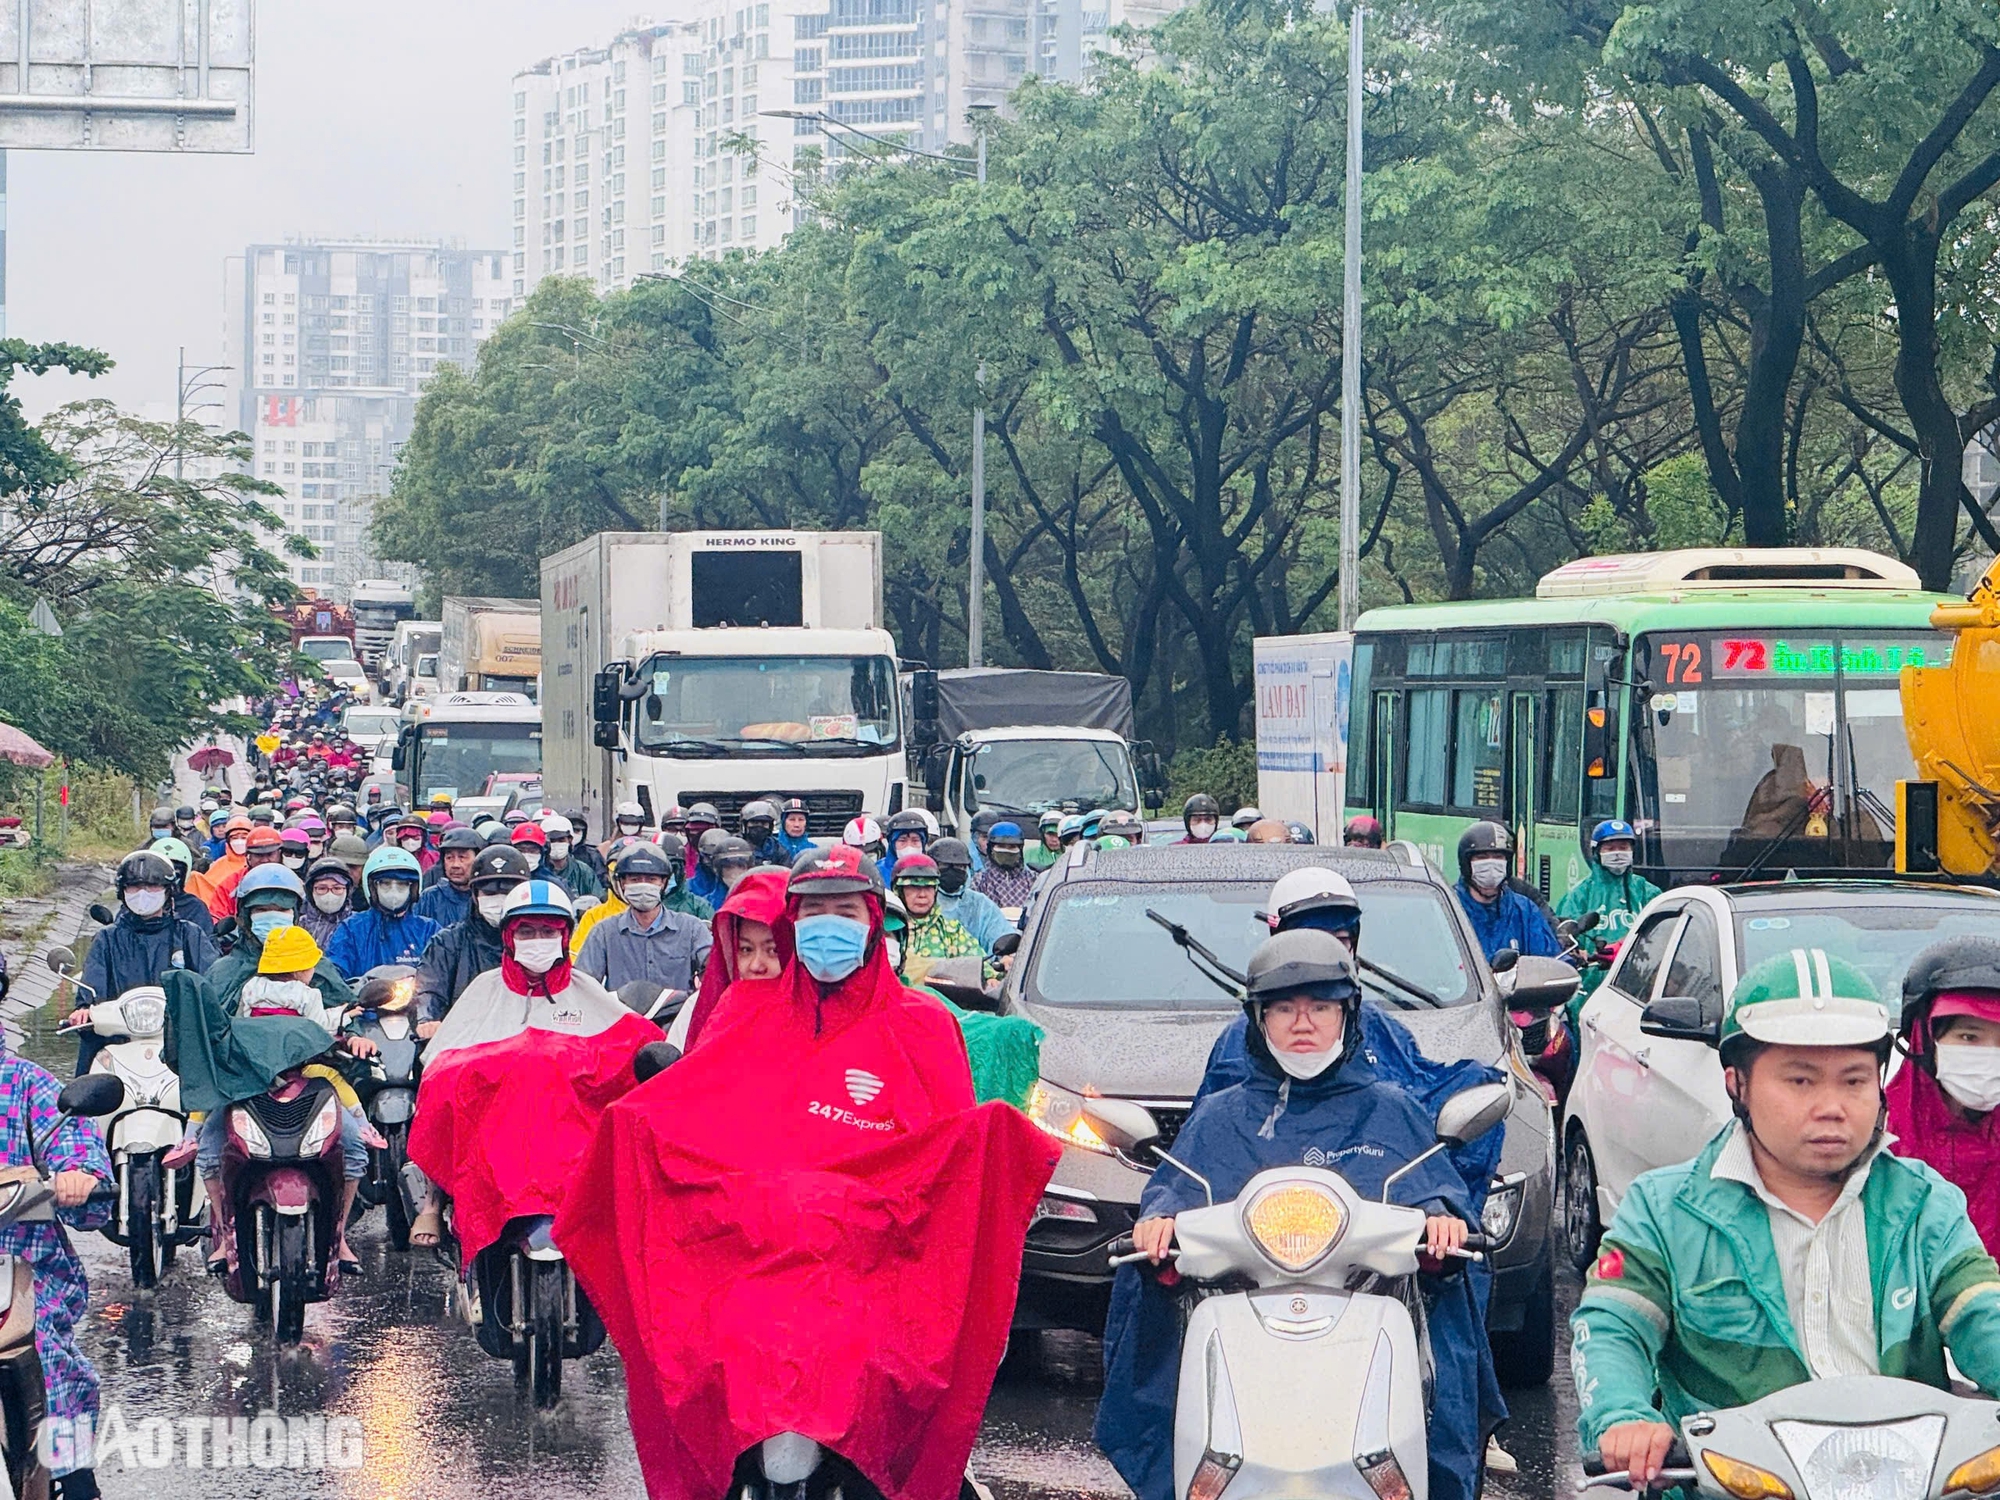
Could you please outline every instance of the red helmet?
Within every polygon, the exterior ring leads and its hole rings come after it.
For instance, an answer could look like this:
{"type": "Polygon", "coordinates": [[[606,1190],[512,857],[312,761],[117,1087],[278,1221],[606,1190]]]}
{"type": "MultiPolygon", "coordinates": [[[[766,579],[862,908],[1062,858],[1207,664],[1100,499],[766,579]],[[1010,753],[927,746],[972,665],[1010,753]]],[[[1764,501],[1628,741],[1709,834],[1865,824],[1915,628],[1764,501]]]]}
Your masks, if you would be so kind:
{"type": "Polygon", "coordinates": [[[788,897],[797,897],[809,894],[866,894],[879,898],[884,894],[879,868],[862,850],[852,845],[839,844],[825,849],[816,848],[802,853],[792,867],[787,886],[788,897]]]}

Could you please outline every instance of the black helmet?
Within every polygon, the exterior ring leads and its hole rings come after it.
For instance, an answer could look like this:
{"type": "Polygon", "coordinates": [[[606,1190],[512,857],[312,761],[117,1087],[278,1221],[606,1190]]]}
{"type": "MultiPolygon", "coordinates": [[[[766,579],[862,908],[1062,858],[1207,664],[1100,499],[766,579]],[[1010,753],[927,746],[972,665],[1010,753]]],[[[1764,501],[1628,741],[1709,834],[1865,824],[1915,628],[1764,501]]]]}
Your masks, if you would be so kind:
{"type": "Polygon", "coordinates": [[[470,881],[471,887],[476,893],[490,894],[496,891],[507,891],[530,878],[531,867],[525,855],[511,845],[485,847],[475,858],[470,881]]]}
{"type": "Polygon", "coordinates": [[[337,877],[351,888],[354,883],[353,873],[347,865],[338,858],[329,854],[312,863],[305,873],[305,883],[309,891],[319,879],[337,877]]]}
{"type": "Polygon", "coordinates": [[[486,838],[471,827],[460,826],[447,829],[440,838],[437,848],[440,853],[456,851],[477,851],[486,847],[486,838]]]}
{"type": "Polygon", "coordinates": [[[1286,824],[1289,842],[1296,845],[1311,845],[1316,842],[1313,831],[1301,821],[1291,821],[1286,824]]]}
{"type": "Polygon", "coordinates": [[[670,864],[678,864],[681,869],[685,868],[686,841],[683,835],[663,828],[657,836],[656,845],[670,864]]]}
{"type": "Polygon", "coordinates": [[[1218,800],[1208,793],[1199,792],[1187,797],[1183,807],[1183,819],[1184,829],[1191,832],[1192,821],[1198,816],[1204,816],[1215,820],[1220,825],[1220,808],[1218,800]]]}
{"type": "Polygon", "coordinates": [[[809,815],[809,810],[804,799],[796,796],[787,799],[783,802],[780,810],[782,816],[787,817],[795,813],[802,815],[809,815]]]}
{"type": "Polygon", "coordinates": [[[167,831],[172,827],[174,818],[173,810],[164,806],[154,808],[149,816],[149,829],[156,834],[167,831]]]}
{"type": "Polygon", "coordinates": [[[1276,1000],[1299,997],[1340,1003],[1346,1012],[1336,1070],[1355,1050],[1359,1041],[1360,992],[1352,959],[1345,945],[1330,933],[1313,929],[1295,929],[1274,934],[1257,947],[1247,967],[1244,1005],[1251,1024],[1247,1041],[1253,1050],[1269,1051],[1263,1032],[1262,1007],[1276,1000]]]}
{"type": "Polygon", "coordinates": [[[149,849],[132,852],[121,860],[116,871],[116,893],[122,897],[128,887],[135,885],[170,888],[176,884],[176,873],[172,863],[164,856],[149,849]]]}
{"type": "Polygon", "coordinates": [[[717,827],[704,831],[697,842],[698,857],[703,861],[711,863],[723,845],[728,842],[739,842],[724,829],[717,827]]]}
{"type": "Polygon", "coordinates": [[[1899,1033],[1911,1043],[1912,1056],[1930,1052],[1927,1025],[1922,1036],[1917,1035],[1918,1022],[1927,1021],[1931,1002],[1945,991],[1990,991],[2000,995],[2000,938],[1967,934],[1945,938],[1922,951],[1907,970],[1903,983],[1899,1033]]]}
{"type": "Polygon", "coordinates": [[[971,851],[964,841],[954,837],[943,837],[935,841],[928,851],[935,863],[942,867],[949,865],[971,869],[971,851]]]}
{"type": "Polygon", "coordinates": [[[1511,858],[1514,848],[1512,835],[1506,826],[1490,821],[1479,821],[1469,826],[1459,839],[1457,846],[1457,858],[1460,880],[1470,883],[1470,861],[1476,855],[1496,855],[1511,858]]]}
{"type": "Polygon", "coordinates": [[[719,872],[723,866],[740,864],[746,867],[755,864],[757,855],[755,848],[744,839],[727,835],[724,840],[716,846],[709,857],[712,866],[719,872]]]}
{"type": "Polygon", "coordinates": [[[487,825],[484,833],[480,835],[484,848],[511,846],[512,828],[504,822],[496,820],[487,825]]]}
{"type": "MultiPolygon", "coordinates": [[[[778,812],[773,803],[766,799],[757,799],[744,805],[739,815],[739,828],[748,838],[753,824],[763,825],[763,837],[768,838],[778,822],[778,812]]],[[[761,837],[756,842],[763,842],[761,837]]]]}
{"type": "Polygon", "coordinates": [[[915,833],[929,837],[929,823],[923,814],[913,809],[905,809],[889,817],[883,824],[884,833],[891,846],[900,834],[915,833]]]}
{"type": "Polygon", "coordinates": [[[672,866],[668,857],[659,846],[640,839],[619,852],[612,863],[612,877],[620,881],[634,876],[657,878],[663,881],[671,879],[672,866]]]}
{"type": "Polygon", "coordinates": [[[181,805],[174,810],[173,818],[176,823],[192,823],[196,821],[198,815],[196,810],[193,806],[181,805]]]}

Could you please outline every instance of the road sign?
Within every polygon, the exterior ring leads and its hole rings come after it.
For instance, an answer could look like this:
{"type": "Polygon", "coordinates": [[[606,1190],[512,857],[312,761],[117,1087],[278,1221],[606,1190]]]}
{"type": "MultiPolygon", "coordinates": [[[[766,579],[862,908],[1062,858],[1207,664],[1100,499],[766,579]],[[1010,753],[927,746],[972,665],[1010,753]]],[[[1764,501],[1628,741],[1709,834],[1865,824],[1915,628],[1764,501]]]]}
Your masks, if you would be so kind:
{"type": "Polygon", "coordinates": [[[254,0],[0,0],[0,148],[215,153],[249,153],[253,148],[254,0]]]}

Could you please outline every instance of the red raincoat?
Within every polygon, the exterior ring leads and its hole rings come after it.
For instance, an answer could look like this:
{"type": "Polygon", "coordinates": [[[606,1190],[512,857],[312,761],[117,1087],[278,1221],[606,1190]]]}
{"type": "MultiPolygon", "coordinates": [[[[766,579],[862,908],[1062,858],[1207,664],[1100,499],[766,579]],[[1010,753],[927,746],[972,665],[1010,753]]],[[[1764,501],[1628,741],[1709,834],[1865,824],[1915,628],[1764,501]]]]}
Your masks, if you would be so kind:
{"type": "Polygon", "coordinates": [[[793,955],[791,925],[787,912],[787,885],[789,872],[778,868],[754,869],[740,880],[712,919],[713,946],[708,964],[702,974],[687,1035],[687,1047],[692,1048],[728,987],[736,981],[737,924],[746,918],[773,928],[782,962],[790,965],[793,955]]]}
{"type": "Polygon", "coordinates": [[[556,1239],[625,1359],[631,1426],[652,1500],[724,1500],[738,1455],[777,1432],[799,1431],[850,1460],[891,1500],[954,1500],[1011,1323],[1026,1227],[1060,1153],[1055,1142],[1006,1105],[975,1107],[962,1033],[946,1009],[895,980],[878,933],[862,969],[827,993],[794,961],[778,979],[732,985],[695,1051],[608,1111],[556,1226],[556,1239]]]}
{"type": "Polygon", "coordinates": [[[1887,1087],[1888,1129],[1896,1138],[1891,1149],[1896,1155],[1925,1163],[1965,1193],[1970,1219],[1989,1253],[2000,1254],[2000,1109],[1972,1121],[1964,1120],[1949,1103],[1933,1075],[1907,1058],[1887,1087]]]}

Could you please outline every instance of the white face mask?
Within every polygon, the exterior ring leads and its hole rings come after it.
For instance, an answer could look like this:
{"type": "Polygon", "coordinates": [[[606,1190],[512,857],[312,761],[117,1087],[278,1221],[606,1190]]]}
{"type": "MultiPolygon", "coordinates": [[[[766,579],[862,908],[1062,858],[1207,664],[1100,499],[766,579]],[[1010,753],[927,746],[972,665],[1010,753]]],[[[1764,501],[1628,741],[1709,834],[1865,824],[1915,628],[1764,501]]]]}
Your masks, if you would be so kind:
{"type": "Polygon", "coordinates": [[[331,915],[344,910],[348,904],[348,892],[343,888],[332,890],[314,890],[313,899],[316,908],[324,914],[331,915]]]}
{"type": "Polygon", "coordinates": [[[1281,1050],[1274,1047],[1271,1051],[1281,1070],[1294,1079],[1304,1081],[1317,1077],[1333,1065],[1340,1053],[1339,1044],[1322,1051],[1314,1053],[1300,1053],[1281,1050]]]}
{"type": "Polygon", "coordinates": [[[1607,874],[1621,875],[1630,870],[1634,861],[1634,856],[1631,850],[1608,850],[1601,853],[1600,861],[1607,874]]]}
{"type": "Polygon", "coordinates": [[[166,894],[163,889],[133,888],[125,892],[124,903],[135,916],[146,918],[156,915],[165,908],[166,894]]]}
{"type": "Polygon", "coordinates": [[[376,905],[385,912],[394,913],[402,910],[411,900],[411,888],[408,883],[397,881],[381,881],[376,885],[374,895],[376,905]]]}
{"type": "Polygon", "coordinates": [[[507,898],[506,893],[480,894],[475,900],[480,917],[490,925],[497,926],[504,911],[507,898]]]}
{"type": "Polygon", "coordinates": [[[566,859],[570,851],[571,841],[567,839],[553,839],[548,842],[547,848],[549,857],[554,860],[566,859]]]}
{"type": "Polygon", "coordinates": [[[559,962],[563,954],[564,944],[560,938],[522,938],[515,941],[513,957],[522,968],[535,975],[545,974],[559,962]]]}
{"type": "Polygon", "coordinates": [[[1504,858],[1476,858],[1469,862],[1471,884],[1481,891],[1489,894],[1497,890],[1506,882],[1507,862],[1504,858]]]}
{"type": "Polygon", "coordinates": [[[1959,1044],[1941,1044],[1936,1047],[1937,1080],[1940,1086],[1954,1101],[1973,1112],[1984,1113],[2000,1107],[2000,1048],[1959,1044]]]}
{"type": "Polygon", "coordinates": [[[1212,838],[1217,828],[1216,820],[1199,818],[1192,821],[1189,826],[1189,836],[1198,841],[1206,841],[1212,838]]]}
{"type": "Polygon", "coordinates": [[[661,905],[663,898],[663,887],[661,883],[651,881],[629,880],[624,885],[622,895],[628,906],[635,911],[643,912],[652,910],[661,905]]]}

